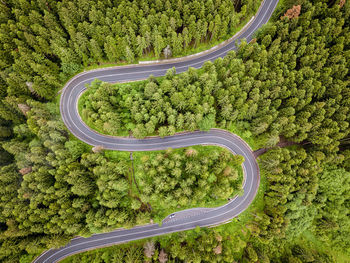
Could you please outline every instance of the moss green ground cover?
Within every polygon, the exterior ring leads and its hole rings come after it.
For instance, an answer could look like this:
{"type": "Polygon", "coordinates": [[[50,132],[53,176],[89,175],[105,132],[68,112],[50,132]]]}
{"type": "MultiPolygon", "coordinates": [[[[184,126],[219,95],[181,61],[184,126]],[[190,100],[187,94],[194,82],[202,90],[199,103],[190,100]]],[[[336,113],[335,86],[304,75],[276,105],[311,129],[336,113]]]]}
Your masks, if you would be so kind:
{"type": "MultiPolygon", "coordinates": [[[[243,174],[241,166],[242,158],[239,156],[235,156],[226,150],[216,146],[195,146],[191,147],[150,152],[133,152],[134,168],[130,160],[129,178],[130,190],[130,196],[140,201],[139,205],[150,208],[151,216],[154,221],[159,223],[168,215],[174,212],[190,208],[201,207],[216,207],[225,204],[228,199],[238,194],[242,194],[242,187],[243,174]]],[[[106,151],[105,155],[115,161],[119,161],[122,159],[129,159],[130,156],[128,152],[106,151]]]]}
{"type": "MultiPolygon", "coordinates": [[[[248,242],[250,237],[250,233],[248,229],[250,227],[249,223],[263,210],[264,202],[263,204],[264,193],[266,186],[266,180],[263,173],[259,189],[256,197],[251,205],[241,214],[231,222],[214,228],[203,228],[199,230],[198,229],[157,237],[150,239],[133,241],[128,243],[104,248],[101,248],[86,252],[71,256],[61,261],[64,263],[76,263],[81,262],[85,263],[90,262],[130,262],[158,262],[158,255],[162,247],[168,246],[172,246],[186,237],[186,239],[200,242],[201,237],[207,239],[206,248],[210,248],[208,253],[212,253],[212,250],[215,246],[211,237],[217,238],[222,237],[223,239],[232,240],[229,242],[224,242],[224,250],[226,250],[226,246],[232,246],[229,244],[234,242],[235,249],[232,252],[232,256],[236,254],[242,254],[242,250],[241,246],[248,242]],[[154,254],[151,261],[144,254],[144,249],[145,243],[154,241],[156,243],[155,256],[154,254]]],[[[219,255],[211,254],[217,258],[219,255]]],[[[196,259],[200,259],[199,255],[196,259]]],[[[181,244],[185,245],[185,242],[181,244]]]]}

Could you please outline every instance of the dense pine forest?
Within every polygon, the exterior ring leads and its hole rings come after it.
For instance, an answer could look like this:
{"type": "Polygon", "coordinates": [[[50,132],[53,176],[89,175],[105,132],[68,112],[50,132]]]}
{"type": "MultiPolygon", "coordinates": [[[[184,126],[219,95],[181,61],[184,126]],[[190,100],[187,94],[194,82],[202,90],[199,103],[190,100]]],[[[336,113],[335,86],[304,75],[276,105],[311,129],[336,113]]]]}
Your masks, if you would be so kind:
{"type": "MultiPolygon", "coordinates": [[[[83,68],[93,63],[126,61],[130,63],[145,55],[161,56],[164,48],[169,45],[173,55],[178,55],[187,49],[195,47],[203,42],[211,42],[228,37],[240,25],[241,21],[254,12],[261,2],[249,0],[242,1],[236,0],[204,1],[174,0],[166,1],[154,0],[132,1],[117,0],[89,1],[82,0],[68,1],[43,0],[27,1],[10,0],[0,2],[1,14],[0,18],[1,82],[1,96],[16,97],[30,96],[40,99],[52,99],[61,87],[63,82],[83,68]]],[[[13,108],[7,104],[18,103],[13,97],[11,101],[2,102],[1,109],[2,113],[13,108]]],[[[8,113],[6,119],[12,119],[8,113]]]]}
{"type": "Polygon", "coordinates": [[[345,139],[349,132],[349,105],[350,93],[348,87],[348,46],[350,41],[348,32],[347,17],[342,17],[342,12],[347,6],[328,8],[326,17],[322,14],[325,5],[308,6],[304,4],[304,14],[297,19],[284,19],[263,28],[256,43],[242,43],[238,52],[229,54],[223,59],[218,59],[214,63],[208,62],[199,70],[191,69],[184,74],[176,75],[174,70],[170,70],[163,80],[151,78],[146,82],[126,84],[119,84],[114,87],[110,84],[98,82],[92,84],[85,99],[82,115],[87,121],[107,134],[117,135],[119,130],[131,130],[136,138],[140,138],[157,132],[161,137],[183,130],[207,130],[216,126],[228,129],[233,125],[251,132],[262,145],[274,146],[281,136],[296,143],[309,143],[329,152],[336,152],[341,141],[345,139]]]}
{"type": "MultiPolygon", "coordinates": [[[[153,77],[139,83],[112,85],[95,81],[88,90],[80,109],[83,117],[89,125],[103,133],[124,135],[129,133],[138,138],[156,134],[164,136],[180,131],[219,127],[241,134],[255,149],[266,148],[267,152],[259,157],[262,179],[259,195],[249,209],[231,223],[216,228],[200,229],[94,251],[66,260],[73,262],[350,262],[350,149],[349,145],[350,97],[350,2],[345,0],[285,0],[280,3],[271,22],[262,28],[251,43],[241,43],[239,50],[215,61],[206,63],[203,68],[176,75],[173,70],[160,80],[153,77]]],[[[155,212],[148,207],[161,198],[158,207],[191,204],[196,207],[205,197],[207,202],[226,198],[239,190],[241,158],[232,156],[223,150],[184,149],[145,154],[138,157],[133,176],[129,154],[94,149],[74,138],[67,130],[60,118],[57,92],[70,77],[87,66],[100,63],[130,63],[145,56],[162,58],[164,49],[169,45],[173,55],[180,55],[202,43],[211,43],[228,37],[260,5],[259,1],[156,0],[132,1],[44,1],[10,0],[0,2],[0,192],[0,262],[29,262],[45,249],[63,245],[76,235],[84,236],[117,228],[149,223],[155,212]],[[156,168],[161,167],[157,172],[167,185],[152,179],[156,168]],[[177,194],[169,197],[169,185],[177,194]]]]}
{"type": "Polygon", "coordinates": [[[142,161],[136,165],[136,178],[138,178],[138,185],[141,190],[140,200],[143,204],[152,203],[152,210],[159,210],[154,212],[158,214],[164,214],[163,218],[176,208],[181,208],[200,207],[219,206],[218,201],[225,205],[228,198],[240,193],[242,182],[242,175],[241,166],[244,160],[243,156],[233,155],[228,151],[218,147],[209,146],[203,147],[188,147],[187,149],[175,150],[169,149],[163,153],[146,154],[142,153],[142,157],[134,156],[142,161]],[[167,207],[166,214],[163,210],[167,207]]]}
{"type": "MultiPolygon", "coordinates": [[[[349,145],[349,101],[350,97],[349,80],[349,22],[350,8],[349,2],[299,1],[300,6],[293,6],[285,3],[285,10],[280,6],[276,21],[263,27],[251,43],[242,43],[238,51],[212,63],[208,61],[200,71],[192,69],[177,76],[172,69],[163,79],[150,78],[147,82],[114,85],[98,82],[92,84],[82,101],[81,113],[85,121],[101,132],[116,135],[130,131],[139,138],[152,134],[169,135],[181,130],[204,130],[217,127],[239,132],[247,138],[253,138],[255,148],[268,147],[269,151],[258,159],[267,180],[266,190],[263,198],[264,206],[261,211],[254,213],[253,219],[242,227],[250,234],[222,234],[220,239],[229,240],[225,245],[215,239],[216,230],[211,230],[207,233],[186,233],[176,252],[173,239],[165,241],[160,237],[154,245],[152,260],[162,262],[159,258],[162,250],[169,260],[184,260],[188,262],[228,262],[239,259],[245,262],[348,262],[350,242],[349,235],[350,224],[349,215],[350,200],[349,145]],[[243,244],[233,253],[231,244],[243,244]],[[275,147],[283,144],[292,146],[284,148],[275,147]],[[190,243],[193,239],[201,244],[190,243]],[[209,241],[208,235],[214,239],[209,241]]],[[[143,245],[130,245],[129,249],[141,252],[141,258],[147,257],[148,243],[143,245]]],[[[112,248],[103,252],[106,256],[113,252],[112,248]]],[[[90,259],[102,252],[91,253],[90,259]]],[[[129,254],[130,250],[124,249],[122,253],[129,254]]]]}
{"type": "MultiPolygon", "coordinates": [[[[1,170],[0,183],[1,187],[0,214],[0,262],[29,262],[46,248],[61,246],[76,235],[84,235],[147,223],[166,208],[157,202],[157,196],[143,195],[134,188],[136,183],[130,171],[131,165],[129,156],[107,152],[92,152],[90,147],[73,138],[68,132],[60,118],[56,96],[58,91],[69,78],[84,68],[105,62],[114,63],[134,62],[143,57],[164,57],[163,50],[168,44],[173,56],[181,55],[202,44],[207,45],[231,36],[244,21],[255,12],[260,3],[254,1],[134,1],[4,1],[0,2],[0,62],[0,133],[1,141],[0,156],[1,170]]],[[[200,148],[193,151],[194,156],[187,160],[183,157],[185,150],[169,157],[158,154],[164,176],[175,160],[178,168],[173,177],[184,180],[178,185],[173,185],[171,189],[178,194],[167,199],[169,205],[181,197],[183,203],[191,199],[191,205],[201,204],[205,201],[222,202],[240,188],[232,157],[223,151],[211,150],[211,156],[203,155],[200,148]],[[210,180],[204,189],[194,190],[203,184],[203,180],[210,180]],[[219,185],[224,191],[217,195],[219,185]],[[198,169],[208,172],[198,175],[198,169]]],[[[171,191],[167,184],[147,185],[142,180],[139,184],[145,193],[155,191],[165,196],[171,191]]],[[[145,177],[144,173],[154,177],[155,160],[151,158],[135,168],[135,172],[145,177]]],[[[169,176],[166,182],[171,183],[169,176]]]]}

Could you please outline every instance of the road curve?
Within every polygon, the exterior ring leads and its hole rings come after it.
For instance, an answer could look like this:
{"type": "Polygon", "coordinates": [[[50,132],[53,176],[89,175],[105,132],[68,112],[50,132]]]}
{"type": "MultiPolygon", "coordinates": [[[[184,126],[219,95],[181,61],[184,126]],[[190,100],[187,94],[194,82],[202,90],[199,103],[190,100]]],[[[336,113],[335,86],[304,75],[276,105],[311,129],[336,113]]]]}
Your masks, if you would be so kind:
{"type": "Polygon", "coordinates": [[[212,52],[193,58],[184,59],[178,62],[168,62],[153,64],[107,68],[84,72],[77,75],[70,80],[63,89],[60,101],[60,110],[63,121],[73,135],[90,145],[100,145],[107,149],[125,151],[149,151],[198,145],[218,145],[226,148],[235,154],[242,155],[245,159],[243,164],[244,178],[243,186],[244,194],[236,197],[227,204],[208,211],[206,213],[182,219],[169,221],[160,226],[156,224],[141,226],[126,230],[118,230],[106,233],[94,235],[88,238],[75,238],[67,245],[59,249],[52,249],[45,252],[35,259],[34,262],[46,263],[57,262],[70,255],[97,248],[144,238],[192,229],[198,226],[202,227],[215,225],[232,219],[244,211],[253,200],[257,192],[260,180],[259,169],[252,151],[248,145],[239,137],[224,130],[213,129],[208,132],[195,132],[179,134],[163,138],[155,137],[140,140],[131,138],[116,137],[99,134],[87,126],[80,118],[77,105],[79,97],[85,90],[85,86],[95,79],[99,79],[106,82],[116,82],[138,80],[147,78],[151,74],[155,76],[163,76],[168,69],[175,67],[177,73],[185,72],[190,67],[199,68],[207,61],[213,61],[217,58],[225,56],[229,51],[236,49],[235,41],[242,39],[251,40],[254,32],[269,20],[279,0],[265,0],[253,20],[234,40],[212,52]]]}

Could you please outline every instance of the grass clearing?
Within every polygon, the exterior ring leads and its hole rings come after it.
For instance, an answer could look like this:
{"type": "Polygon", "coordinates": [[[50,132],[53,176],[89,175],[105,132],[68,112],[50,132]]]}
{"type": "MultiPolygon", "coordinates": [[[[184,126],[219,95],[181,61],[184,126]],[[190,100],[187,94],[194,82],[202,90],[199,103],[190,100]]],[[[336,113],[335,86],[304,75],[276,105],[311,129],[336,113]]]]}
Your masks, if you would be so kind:
{"type": "MultiPolygon", "coordinates": [[[[254,213],[262,211],[264,207],[264,195],[267,185],[267,181],[264,173],[262,171],[260,185],[257,194],[255,198],[248,208],[237,217],[233,219],[230,223],[217,226],[213,229],[218,232],[221,233],[225,232],[233,234],[238,234],[244,240],[248,240],[249,236],[246,226],[254,217],[254,213]]],[[[93,256],[99,261],[104,252],[111,251],[115,254],[116,247],[121,248],[116,251],[123,251],[137,247],[142,247],[146,240],[150,240],[159,241],[161,244],[172,238],[176,238],[178,233],[173,233],[168,235],[157,237],[150,239],[145,239],[128,242],[127,244],[121,244],[103,248],[99,248],[76,255],[71,256],[61,261],[65,263],[88,262],[93,256]]],[[[126,152],[106,150],[104,152],[105,156],[117,161],[121,159],[129,158],[130,153],[126,152]]],[[[139,162],[141,157],[150,153],[148,152],[134,152],[134,158],[136,163],[139,162]]],[[[197,151],[204,151],[208,154],[208,149],[216,146],[196,146],[197,151]]],[[[204,231],[207,228],[196,230],[196,229],[185,231],[187,235],[191,235],[191,233],[196,236],[196,231],[204,231]]],[[[154,222],[160,222],[164,217],[158,216],[154,218],[154,222]]],[[[169,211],[165,210],[161,213],[168,215],[175,211],[169,211]]],[[[338,261],[344,263],[348,261],[338,261]]],[[[215,206],[217,204],[213,203],[211,204],[215,206]]],[[[184,208],[178,209],[183,210],[184,208]]]]}
{"type": "Polygon", "coordinates": [[[322,252],[326,254],[332,255],[337,263],[349,263],[350,261],[350,256],[346,254],[345,253],[333,248],[324,241],[318,239],[313,233],[309,231],[305,231],[299,238],[296,242],[298,244],[305,245],[305,244],[312,249],[318,251],[322,252]]]}
{"type": "Polygon", "coordinates": [[[219,227],[225,229],[225,231],[231,231],[231,233],[234,233],[240,230],[245,229],[245,225],[256,217],[253,215],[257,212],[262,211],[264,208],[264,194],[266,190],[267,186],[267,181],[264,173],[261,173],[261,177],[260,184],[258,191],[253,202],[249,205],[247,209],[243,211],[240,215],[232,220],[232,223],[223,225],[219,227]]]}
{"type": "MultiPolygon", "coordinates": [[[[152,215],[154,222],[159,223],[167,216],[172,213],[183,210],[198,207],[203,207],[210,208],[220,206],[226,204],[228,200],[216,199],[213,197],[208,196],[202,200],[191,200],[187,205],[177,206],[176,208],[172,207],[164,207],[162,200],[152,200],[150,204],[152,208],[152,215]]],[[[143,193],[143,189],[140,185],[140,181],[143,180],[143,175],[140,176],[143,172],[140,167],[142,167],[143,163],[142,159],[146,157],[151,160],[155,158],[159,153],[163,153],[166,151],[162,150],[163,151],[141,152],[133,152],[134,165],[135,173],[135,178],[136,182],[131,182],[130,188],[132,195],[137,198],[141,194],[143,193]],[[139,187],[135,187],[137,183],[139,187]]],[[[130,152],[125,152],[106,150],[104,155],[114,161],[123,160],[130,160],[130,152]]],[[[222,148],[217,146],[192,146],[191,148],[195,149],[198,152],[199,156],[210,156],[214,150],[215,151],[222,150],[222,148]]],[[[238,174],[237,183],[234,184],[238,186],[236,188],[232,196],[232,197],[241,192],[241,187],[243,180],[243,171],[242,167],[237,167],[238,174]]],[[[183,147],[178,149],[173,149],[174,153],[183,153],[183,147]]],[[[130,168],[131,166],[131,160],[130,162],[130,168]]]]}
{"type": "MultiPolygon", "coordinates": [[[[192,200],[192,202],[185,206],[180,206],[180,205],[175,208],[169,208],[163,206],[161,200],[157,200],[156,202],[152,202],[151,205],[154,212],[154,216],[153,220],[158,223],[160,223],[167,216],[172,213],[180,211],[187,209],[199,207],[211,208],[221,206],[227,203],[227,200],[217,199],[216,200],[211,197],[207,196],[206,200],[192,200]]],[[[135,164],[135,169],[139,169],[137,168],[143,165],[141,160],[143,156],[147,155],[151,158],[155,158],[158,153],[165,152],[163,151],[155,151],[153,152],[135,152],[134,156],[135,164]]],[[[217,150],[221,150],[223,148],[216,146],[192,146],[191,148],[195,149],[199,155],[203,154],[204,155],[210,156],[213,151],[217,150]]],[[[239,175],[237,180],[239,183],[239,185],[242,185],[243,179],[243,171],[241,167],[239,167],[238,172],[239,175]]],[[[180,148],[173,150],[180,153],[184,148],[180,148]]],[[[240,192],[237,188],[233,195],[234,196],[240,192]]],[[[142,180],[142,178],[136,177],[136,180],[142,180]]],[[[141,187],[141,194],[143,189],[141,187]]]]}
{"type": "MultiPolygon", "coordinates": [[[[244,224],[252,218],[251,212],[258,209],[262,209],[263,205],[262,201],[264,188],[260,185],[258,195],[248,209],[241,214],[238,218],[239,220],[234,219],[232,223],[217,227],[232,232],[239,231],[240,228],[244,227],[244,224]]],[[[243,20],[240,26],[230,35],[225,38],[210,43],[202,43],[196,47],[190,49],[174,57],[180,57],[190,55],[204,51],[226,40],[243,28],[246,23],[250,20],[252,16],[250,16],[243,20]]],[[[127,65],[130,63],[124,62],[115,63],[107,62],[103,62],[91,65],[86,67],[79,72],[89,70],[117,66],[127,65]]],[[[95,127],[90,123],[84,119],[82,114],[83,106],[88,96],[88,90],[80,97],[78,105],[79,113],[86,124],[97,131],[102,133],[100,127],[95,127]]],[[[112,151],[106,150],[105,155],[110,158],[116,160],[123,158],[129,158],[129,152],[112,151]]],[[[250,146],[254,148],[254,140],[249,136],[238,131],[237,129],[233,128],[234,131],[243,138],[248,138],[247,141],[250,146]]],[[[217,200],[217,201],[206,204],[205,207],[214,207],[225,204],[227,200],[217,200]]],[[[131,241],[127,244],[117,245],[123,248],[127,248],[134,244],[135,245],[141,244],[145,241],[131,241]]],[[[145,152],[138,152],[134,154],[135,166],[145,152]]],[[[138,59],[139,61],[152,60],[158,59],[151,54],[138,59]]],[[[160,215],[158,216],[160,221],[167,215],[175,211],[169,211],[163,210],[162,213],[164,216],[160,215]]],[[[200,151],[205,151],[207,152],[210,146],[195,146],[200,151]]],[[[110,248],[101,248],[96,250],[83,253],[86,254],[94,254],[98,251],[102,251],[110,248]]],[[[129,132],[126,131],[118,133],[119,136],[127,136],[129,132]]],[[[73,262],[71,259],[75,257],[73,256],[65,259],[61,262],[73,262]]],[[[243,176],[243,172],[241,168],[239,171],[239,180],[242,180],[243,176]]],[[[181,207],[177,209],[177,211],[182,210],[187,208],[191,208],[191,206],[187,207],[181,207]]],[[[57,97],[57,102],[59,102],[60,94],[57,97]]],[[[91,146],[86,144],[88,147],[92,148],[91,146]]]]}
{"type": "MultiPolygon", "coordinates": [[[[220,225],[214,228],[215,232],[222,233],[224,232],[232,234],[232,235],[237,234],[244,240],[248,240],[249,236],[248,234],[244,234],[243,231],[246,227],[245,226],[248,222],[254,218],[254,213],[263,209],[264,205],[263,200],[264,192],[266,188],[266,179],[263,173],[261,179],[259,190],[254,200],[250,206],[242,213],[230,223],[226,224],[220,225]]],[[[67,263],[90,262],[91,258],[95,258],[96,260],[100,261],[102,256],[106,253],[103,252],[113,251],[109,254],[124,253],[123,251],[143,247],[143,244],[148,240],[159,241],[161,246],[165,243],[173,238],[177,238],[178,233],[172,233],[165,236],[162,236],[133,241],[131,241],[125,244],[115,245],[108,247],[103,248],[99,248],[89,251],[87,251],[77,255],[73,255],[62,260],[62,263],[67,263]]],[[[206,228],[202,229],[196,229],[188,230],[183,232],[190,237],[192,235],[197,237],[198,231],[204,231],[206,228]]],[[[341,263],[344,263],[348,261],[338,261],[341,263]]],[[[109,152],[115,152],[114,150],[109,152]]]]}

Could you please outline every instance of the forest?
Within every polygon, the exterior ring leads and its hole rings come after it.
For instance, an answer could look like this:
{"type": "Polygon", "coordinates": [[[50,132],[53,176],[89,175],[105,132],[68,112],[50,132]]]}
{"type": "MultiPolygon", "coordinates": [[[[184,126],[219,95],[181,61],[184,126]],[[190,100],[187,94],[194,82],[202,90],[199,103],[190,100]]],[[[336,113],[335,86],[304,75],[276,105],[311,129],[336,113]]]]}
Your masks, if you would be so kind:
{"type": "Polygon", "coordinates": [[[135,153],[135,171],[136,183],[131,172],[132,164],[127,153],[110,151],[92,152],[90,147],[75,139],[71,139],[64,125],[60,120],[57,105],[50,103],[45,104],[27,100],[31,109],[27,114],[27,122],[18,126],[14,131],[17,137],[3,143],[4,149],[15,157],[12,163],[2,167],[0,181],[2,198],[1,203],[3,228],[1,234],[3,241],[0,254],[10,259],[18,254],[17,246],[9,250],[10,242],[19,242],[19,246],[31,254],[39,253],[41,247],[62,245],[75,235],[89,236],[94,233],[109,231],[119,227],[130,227],[155,221],[160,223],[161,219],[170,213],[203,204],[206,199],[211,204],[223,203],[241,188],[238,179],[241,169],[242,157],[232,155],[226,150],[216,147],[208,149],[204,146],[160,152],[149,154],[135,153]],[[137,182],[141,189],[134,189],[137,182]]]}
{"type": "MultiPolygon", "coordinates": [[[[207,130],[214,127],[226,129],[241,135],[256,149],[265,147],[267,152],[258,158],[262,180],[258,196],[250,208],[232,222],[215,228],[198,229],[88,252],[67,258],[68,262],[348,262],[350,257],[350,150],[349,143],[350,99],[349,78],[350,58],[350,2],[345,0],[283,0],[279,5],[271,21],[261,29],[251,43],[242,42],[237,52],[231,52],[225,58],[206,63],[201,70],[192,69],[178,76],[172,69],[162,78],[151,77],[144,82],[112,85],[96,81],[92,83],[80,104],[80,112],[87,123],[102,133],[117,135],[131,134],[138,138],[153,135],[165,136],[180,131],[207,130]]],[[[64,245],[75,235],[85,236],[118,228],[149,223],[161,207],[189,203],[193,206],[222,200],[239,191],[242,158],[233,156],[221,149],[205,150],[197,147],[135,155],[135,181],[132,174],[129,153],[95,151],[72,136],[61,121],[57,93],[67,79],[89,65],[101,63],[130,63],[144,56],[159,57],[162,49],[169,45],[174,55],[179,55],[201,43],[217,41],[230,35],[245,18],[256,10],[260,3],[256,1],[160,1],[41,1],[0,1],[0,144],[0,262],[30,262],[44,250],[64,245]],[[167,185],[148,179],[155,174],[155,167],[163,167],[157,172],[167,185]],[[168,198],[169,184],[178,194],[168,198]],[[147,203],[154,204],[155,210],[150,210],[147,203]],[[182,178],[182,184],[174,178],[182,178]]]]}
{"type": "MultiPolygon", "coordinates": [[[[173,252],[174,240],[165,242],[160,238],[155,239],[155,249],[167,253],[169,260],[184,260],[188,262],[228,262],[239,259],[248,262],[347,262],[349,258],[350,201],[349,188],[349,101],[349,45],[350,41],[349,26],[350,4],[345,1],[326,3],[322,1],[300,1],[301,8],[294,6],[287,13],[284,9],[274,23],[264,26],[251,43],[242,43],[237,53],[233,52],[222,59],[206,63],[201,70],[191,69],[185,73],[177,75],[171,69],[164,78],[150,78],[143,82],[113,85],[94,81],[81,101],[81,114],[85,121],[102,133],[117,135],[130,131],[138,138],[155,134],[162,136],[169,135],[182,130],[206,130],[217,127],[240,132],[247,137],[253,138],[255,148],[266,147],[270,149],[259,158],[259,164],[267,179],[267,185],[263,200],[264,206],[261,211],[257,211],[252,222],[247,222],[244,226],[249,235],[243,237],[244,243],[238,254],[233,253],[229,246],[220,248],[222,256],[229,254],[228,259],[216,256],[217,240],[208,251],[208,256],[200,252],[189,259],[190,252],[173,252]],[[285,148],[275,147],[284,142],[291,146],[285,148]]],[[[195,245],[197,249],[207,246],[205,233],[196,234],[190,233],[186,238],[193,238],[202,245],[195,245]]],[[[143,251],[142,259],[147,258],[147,242],[143,246],[129,245],[143,251]]],[[[182,249],[187,249],[191,242],[183,241],[182,249]]],[[[151,261],[162,262],[156,255],[151,261]]],[[[214,238],[216,230],[209,230],[214,238]]],[[[243,239],[230,236],[235,241],[243,239]]]]}
{"type": "MultiPolygon", "coordinates": [[[[113,85],[96,81],[90,86],[81,110],[83,118],[104,133],[115,135],[131,130],[137,139],[156,133],[163,137],[182,130],[207,130],[214,127],[229,129],[231,125],[250,131],[262,145],[275,146],[281,136],[296,143],[310,143],[330,152],[336,151],[340,143],[349,134],[349,110],[348,106],[350,94],[347,88],[349,63],[346,59],[349,54],[347,50],[350,41],[346,22],[347,18],[317,17],[321,15],[323,7],[314,6],[301,17],[290,21],[282,20],[264,27],[259,33],[261,43],[242,43],[237,53],[232,52],[223,59],[217,59],[214,63],[208,62],[199,70],[191,69],[183,74],[177,75],[171,69],[164,78],[159,80],[152,77],[146,82],[113,85]]],[[[329,15],[340,16],[333,7],[329,15]]]]}
{"type": "Polygon", "coordinates": [[[151,152],[151,154],[137,153],[133,155],[141,162],[135,163],[136,171],[135,173],[140,191],[140,201],[144,204],[150,203],[152,207],[152,212],[162,219],[176,210],[183,210],[187,208],[198,207],[214,207],[225,204],[229,198],[241,193],[241,188],[243,176],[241,166],[244,161],[243,157],[239,155],[232,155],[228,150],[215,146],[196,146],[178,150],[169,149],[162,153],[151,152]]]}
{"type": "MultiPolygon", "coordinates": [[[[195,48],[202,43],[209,43],[228,38],[246,18],[254,13],[259,6],[260,1],[246,0],[222,0],[218,1],[206,0],[169,0],[165,1],[155,0],[130,1],[126,0],[105,0],[101,1],[91,0],[58,1],[54,0],[9,0],[0,2],[0,35],[0,56],[1,60],[0,71],[0,97],[12,97],[12,103],[16,103],[19,98],[33,97],[40,100],[49,100],[55,98],[57,90],[61,88],[63,83],[78,72],[90,65],[107,62],[112,63],[131,63],[142,57],[162,57],[164,48],[169,45],[173,56],[181,55],[191,49],[195,48]]],[[[1,112],[11,111],[10,101],[0,103],[1,112]]],[[[13,120],[9,115],[6,119],[13,120]]]]}

